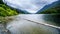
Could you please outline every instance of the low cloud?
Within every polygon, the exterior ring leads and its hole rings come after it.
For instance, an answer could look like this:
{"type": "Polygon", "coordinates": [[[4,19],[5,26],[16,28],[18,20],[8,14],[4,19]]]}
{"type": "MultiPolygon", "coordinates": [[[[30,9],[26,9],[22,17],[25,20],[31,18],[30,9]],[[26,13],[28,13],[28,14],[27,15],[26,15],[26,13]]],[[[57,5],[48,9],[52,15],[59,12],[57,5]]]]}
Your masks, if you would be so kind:
{"type": "Polygon", "coordinates": [[[17,8],[18,7],[18,9],[25,10],[31,13],[36,13],[38,10],[42,9],[45,5],[48,5],[56,1],[59,1],[57,0],[6,0],[6,2],[12,3],[10,4],[12,7],[16,7],[17,8]],[[15,6],[16,4],[17,6],[15,6]],[[14,5],[11,5],[12,4],[14,5]]]}

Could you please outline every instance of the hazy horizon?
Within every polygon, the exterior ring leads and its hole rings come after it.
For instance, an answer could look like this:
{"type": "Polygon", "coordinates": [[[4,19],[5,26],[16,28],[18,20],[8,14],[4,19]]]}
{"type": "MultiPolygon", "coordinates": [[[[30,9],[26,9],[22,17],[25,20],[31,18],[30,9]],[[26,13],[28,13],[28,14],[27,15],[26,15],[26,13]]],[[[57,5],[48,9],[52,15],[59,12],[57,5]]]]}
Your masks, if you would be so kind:
{"type": "Polygon", "coordinates": [[[20,10],[25,10],[30,13],[35,13],[39,10],[41,9],[46,5],[52,4],[54,2],[59,0],[37,0],[39,1],[35,0],[17,0],[11,1],[13,0],[4,0],[7,2],[12,3],[10,4],[6,3],[9,5],[15,8],[22,9],[20,10]]]}

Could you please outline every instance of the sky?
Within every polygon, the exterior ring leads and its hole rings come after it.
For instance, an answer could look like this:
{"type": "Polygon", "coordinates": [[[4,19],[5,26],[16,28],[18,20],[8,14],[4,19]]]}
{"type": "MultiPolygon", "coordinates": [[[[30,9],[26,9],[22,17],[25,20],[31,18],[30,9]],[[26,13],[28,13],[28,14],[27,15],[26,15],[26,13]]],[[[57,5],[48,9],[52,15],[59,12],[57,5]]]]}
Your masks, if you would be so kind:
{"type": "Polygon", "coordinates": [[[28,11],[30,13],[36,13],[37,11],[41,9],[46,5],[52,4],[54,2],[59,0],[5,0],[7,3],[9,5],[15,8],[18,8],[19,9],[28,11]],[[11,4],[9,4],[9,3],[10,3],[11,4]]]}

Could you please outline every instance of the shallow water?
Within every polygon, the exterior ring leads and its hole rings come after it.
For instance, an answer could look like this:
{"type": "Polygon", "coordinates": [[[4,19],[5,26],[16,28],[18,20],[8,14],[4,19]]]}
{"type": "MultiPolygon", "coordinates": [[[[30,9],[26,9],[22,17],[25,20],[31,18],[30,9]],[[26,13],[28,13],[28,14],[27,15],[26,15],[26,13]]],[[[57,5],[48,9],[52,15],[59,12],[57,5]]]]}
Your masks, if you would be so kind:
{"type": "MultiPolygon", "coordinates": [[[[36,24],[36,23],[29,21],[23,19],[23,18],[28,19],[33,21],[41,22],[41,23],[48,23],[48,24],[51,24],[56,26],[58,26],[58,25],[56,25],[56,23],[54,22],[54,20],[52,22],[51,19],[53,19],[53,18],[55,19],[54,17],[51,17],[51,16],[56,16],[56,15],[50,15],[48,14],[48,15],[44,15],[44,14],[28,14],[28,15],[27,14],[21,14],[16,17],[15,17],[15,19],[7,24],[7,28],[11,32],[11,34],[60,34],[60,29],[57,28],[51,27],[50,26],[46,26],[41,24],[36,24]],[[46,17],[47,16],[49,17],[50,16],[51,17],[51,19],[50,19],[46,17]],[[47,18],[47,20],[43,18],[47,18]]],[[[57,17],[56,17],[57,18],[57,17]]],[[[58,24],[58,23],[57,23],[58,24]]]]}

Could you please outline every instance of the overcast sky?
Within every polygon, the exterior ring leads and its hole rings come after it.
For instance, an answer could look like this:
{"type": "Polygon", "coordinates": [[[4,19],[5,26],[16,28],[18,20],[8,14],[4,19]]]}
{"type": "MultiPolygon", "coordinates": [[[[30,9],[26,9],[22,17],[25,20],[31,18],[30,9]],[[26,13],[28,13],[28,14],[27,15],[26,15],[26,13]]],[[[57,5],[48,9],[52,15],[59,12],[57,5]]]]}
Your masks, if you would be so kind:
{"type": "Polygon", "coordinates": [[[39,10],[43,8],[44,6],[52,3],[56,1],[59,1],[57,0],[5,0],[10,3],[12,3],[7,5],[11,5],[13,7],[18,8],[22,10],[25,10],[31,13],[35,13],[39,10]]]}

